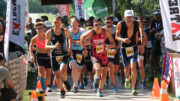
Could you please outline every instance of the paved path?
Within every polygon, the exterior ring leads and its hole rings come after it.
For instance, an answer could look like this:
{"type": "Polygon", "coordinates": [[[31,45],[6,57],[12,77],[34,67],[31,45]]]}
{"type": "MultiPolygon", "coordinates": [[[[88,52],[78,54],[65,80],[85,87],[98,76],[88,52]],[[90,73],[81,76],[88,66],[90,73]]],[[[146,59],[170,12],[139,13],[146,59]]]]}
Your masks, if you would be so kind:
{"type": "MultiPolygon", "coordinates": [[[[58,92],[54,92],[48,93],[48,96],[46,96],[46,101],[159,101],[157,100],[151,99],[151,94],[152,94],[150,90],[144,89],[146,90],[140,89],[138,89],[139,94],[137,95],[139,96],[131,96],[131,90],[125,89],[124,88],[119,86],[120,90],[119,88],[119,92],[118,94],[114,94],[113,92],[113,88],[112,87],[110,88],[104,88],[103,93],[104,97],[98,97],[96,96],[96,92],[91,91],[91,88],[88,86],[86,86],[85,89],[79,89],[79,92],[78,93],[68,92],[66,93],[66,97],[63,99],[60,98],[60,93],[58,92]]],[[[71,79],[70,82],[72,82],[71,79]]],[[[118,83],[120,84],[119,81],[118,83]]]]}

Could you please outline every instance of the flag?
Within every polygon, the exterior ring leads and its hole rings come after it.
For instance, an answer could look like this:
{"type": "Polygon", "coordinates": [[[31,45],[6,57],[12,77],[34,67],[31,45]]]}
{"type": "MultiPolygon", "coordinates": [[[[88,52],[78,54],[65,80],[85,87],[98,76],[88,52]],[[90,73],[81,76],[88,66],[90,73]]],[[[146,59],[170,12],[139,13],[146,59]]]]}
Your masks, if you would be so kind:
{"type": "Polygon", "coordinates": [[[84,0],[74,0],[75,9],[76,15],[78,19],[83,18],[85,19],[85,12],[83,2],[84,4],[84,0]]]}
{"type": "Polygon", "coordinates": [[[165,80],[167,87],[168,87],[170,80],[172,72],[172,64],[171,55],[170,57],[167,53],[163,54],[165,55],[164,58],[164,63],[162,73],[162,77],[161,75],[162,80],[160,81],[165,80]]]}
{"type": "Polygon", "coordinates": [[[67,15],[69,19],[69,8],[68,4],[60,4],[62,5],[58,5],[58,8],[59,14],[62,18],[63,17],[66,15],[67,15]]]}
{"type": "Polygon", "coordinates": [[[25,40],[24,36],[25,30],[25,5],[24,7],[25,3],[25,0],[7,0],[7,5],[6,22],[5,36],[4,43],[4,52],[6,60],[8,61],[9,47],[9,41],[13,42],[14,43],[22,48],[24,48],[24,44],[25,40]]]}
{"type": "Polygon", "coordinates": [[[180,5],[179,7],[180,3],[179,0],[159,0],[160,3],[161,13],[163,24],[165,39],[165,44],[166,48],[168,48],[177,52],[180,52],[180,44],[179,46],[180,42],[180,5]]]}
{"type": "Polygon", "coordinates": [[[107,15],[109,15],[108,9],[106,4],[104,0],[85,0],[84,2],[84,6],[86,10],[86,12],[90,18],[91,16],[96,17],[100,17],[103,23],[104,23],[104,17],[107,15]]]}

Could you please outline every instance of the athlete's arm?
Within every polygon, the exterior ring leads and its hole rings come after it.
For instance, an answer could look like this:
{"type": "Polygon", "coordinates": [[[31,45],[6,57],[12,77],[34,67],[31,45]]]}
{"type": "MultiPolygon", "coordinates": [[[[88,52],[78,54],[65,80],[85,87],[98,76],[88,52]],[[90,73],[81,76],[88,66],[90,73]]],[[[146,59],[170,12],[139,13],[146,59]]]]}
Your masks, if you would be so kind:
{"type": "Polygon", "coordinates": [[[106,36],[109,40],[110,44],[109,43],[108,48],[115,48],[116,46],[116,45],[110,31],[105,29],[105,32],[106,36]]]}
{"type": "Polygon", "coordinates": [[[124,41],[124,39],[120,37],[121,32],[120,34],[121,31],[121,27],[122,21],[121,21],[119,22],[118,23],[116,29],[116,34],[115,39],[118,41],[124,41]]]}
{"type": "Polygon", "coordinates": [[[144,28],[141,22],[142,21],[138,21],[140,34],[141,40],[142,45],[146,46],[147,44],[147,36],[144,31],[144,28]]]}
{"type": "Polygon", "coordinates": [[[67,46],[69,46],[68,49],[71,50],[72,50],[72,37],[69,30],[65,28],[64,27],[65,35],[65,36],[68,40],[69,45],[67,46]]]}
{"type": "Polygon", "coordinates": [[[85,33],[81,35],[80,40],[81,44],[83,48],[84,50],[85,48],[85,39],[88,38],[90,39],[88,40],[91,40],[92,32],[92,30],[88,31],[85,33]]]}
{"type": "Polygon", "coordinates": [[[58,42],[54,45],[50,45],[51,37],[51,29],[47,31],[46,36],[46,44],[45,42],[46,46],[45,44],[45,49],[54,49],[58,47],[59,47],[59,42],[58,42]]]}
{"type": "Polygon", "coordinates": [[[36,42],[36,36],[34,36],[31,40],[29,47],[30,60],[32,64],[34,61],[34,56],[33,52],[34,50],[34,46],[36,42]]]}

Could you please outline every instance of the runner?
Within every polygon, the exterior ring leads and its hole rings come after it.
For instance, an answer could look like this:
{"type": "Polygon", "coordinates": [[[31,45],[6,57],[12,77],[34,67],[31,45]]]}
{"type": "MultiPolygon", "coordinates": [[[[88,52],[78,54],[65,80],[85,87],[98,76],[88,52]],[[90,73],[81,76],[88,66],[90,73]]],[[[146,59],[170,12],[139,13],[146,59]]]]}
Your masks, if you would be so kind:
{"type": "Polygon", "coordinates": [[[42,22],[38,22],[38,24],[37,22],[35,26],[37,33],[38,34],[34,36],[31,40],[29,48],[30,55],[30,59],[31,63],[34,63],[35,61],[35,57],[33,53],[34,50],[36,50],[36,60],[38,68],[38,73],[40,77],[40,81],[42,86],[42,91],[43,89],[45,96],[46,94],[45,79],[45,75],[47,78],[47,83],[48,87],[50,87],[51,75],[51,68],[50,59],[49,52],[46,48],[45,50],[45,44],[46,36],[44,32],[43,31],[44,27],[44,23],[42,22]],[[34,45],[36,45],[36,49],[34,49],[34,45]]]}
{"type": "Polygon", "coordinates": [[[78,92],[78,82],[80,79],[81,72],[83,68],[84,61],[84,57],[82,53],[82,47],[80,41],[80,37],[86,30],[82,28],[79,28],[79,22],[76,16],[72,16],[70,19],[72,28],[71,27],[70,31],[72,38],[72,46],[73,56],[70,61],[69,63],[69,67],[72,69],[71,76],[72,74],[73,84],[74,82],[73,87],[74,93],[78,92]]]}
{"type": "MultiPolygon", "coordinates": [[[[111,80],[112,84],[114,88],[114,93],[118,93],[118,88],[116,84],[115,70],[118,71],[119,67],[119,50],[116,46],[115,48],[110,48],[112,49],[107,50],[108,63],[109,71],[109,76],[111,80]]],[[[113,25],[113,17],[108,15],[109,16],[106,16],[104,20],[105,20],[104,23],[105,21],[105,26],[102,27],[105,28],[105,29],[110,31],[116,44],[117,47],[118,45],[118,41],[115,40],[115,37],[116,27],[117,26],[113,25]]],[[[109,40],[106,40],[106,44],[109,44],[110,43],[109,40]]],[[[108,81],[107,83],[108,86],[108,81]]],[[[108,78],[106,79],[108,80],[108,78]]]]}
{"type": "Polygon", "coordinates": [[[85,46],[85,39],[89,37],[92,45],[91,50],[91,59],[93,63],[93,66],[95,70],[96,77],[97,78],[93,81],[97,83],[100,81],[98,90],[97,91],[97,95],[98,97],[102,97],[102,91],[104,84],[105,83],[108,69],[107,67],[108,65],[108,60],[106,50],[110,49],[115,47],[115,43],[112,37],[112,36],[108,30],[102,28],[102,23],[101,18],[98,17],[94,19],[94,23],[95,29],[89,31],[81,36],[81,43],[83,47],[83,53],[86,57],[88,52],[88,51],[86,47],[85,46]],[[109,39],[110,43],[110,44],[105,46],[105,42],[107,38],[109,39]]]}
{"type": "Polygon", "coordinates": [[[125,21],[120,21],[117,26],[116,37],[117,40],[121,42],[121,49],[120,51],[122,56],[124,68],[125,75],[126,79],[125,84],[125,88],[130,88],[130,79],[129,72],[131,68],[131,72],[132,88],[132,95],[137,95],[138,93],[135,88],[136,81],[137,77],[136,65],[137,59],[137,52],[138,54],[137,48],[138,34],[138,30],[140,31],[141,37],[141,41],[143,41],[142,38],[142,36],[144,32],[143,30],[144,30],[142,25],[140,21],[133,21],[133,11],[129,10],[125,10],[124,14],[125,18],[125,21]]]}
{"type": "Polygon", "coordinates": [[[138,58],[137,56],[138,61],[138,65],[140,72],[141,79],[142,83],[141,81],[141,86],[144,90],[146,88],[145,79],[145,75],[144,62],[144,58],[145,48],[147,41],[147,36],[145,33],[143,36],[143,44],[139,38],[138,45],[138,58]]]}
{"type": "Polygon", "coordinates": [[[52,50],[51,53],[51,63],[56,80],[56,81],[61,93],[61,98],[64,98],[65,96],[65,91],[63,87],[62,80],[65,85],[68,91],[69,90],[70,92],[71,87],[68,81],[68,69],[67,62],[69,58],[69,54],[70,56],[72,52],[71,48],[72,44],[72,38],[70,33],[69,30],[61,27],[61,18],[60,16],[56,16],[54,19],[54,27],[47,32],[46,43],[46,48],[52,50]],[[66,43],[68,42],[69,44],[66,43]]]}

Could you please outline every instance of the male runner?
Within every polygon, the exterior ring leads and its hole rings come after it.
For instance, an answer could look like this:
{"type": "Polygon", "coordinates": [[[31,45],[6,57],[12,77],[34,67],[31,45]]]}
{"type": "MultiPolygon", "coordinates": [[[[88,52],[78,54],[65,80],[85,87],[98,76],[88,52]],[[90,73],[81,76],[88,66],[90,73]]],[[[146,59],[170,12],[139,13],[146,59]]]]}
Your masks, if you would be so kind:
{"type": "Polygon", "coordinates": [[[144,31],[142,24],[140,21],[133,21],[133,11],[131,10],[125,10],[124,14],[125,20],[126,21],[120,21],[117,26],[116,35],[116,39],[121,42],[121,50],[120,50],[123,61],[125,76],[126,77],[125,86],[126,88],[130,88],[130,79],[129,72],[131,68],[131,72],[132,88],[132,95],[137,95],[138,93],[135,88],[136,81],[137,77],[136,65],[137,59],[137,55],[138,51],[137,50],[138,34],[138,30],[140,31],[141,39],[141,41],[143,41],[142,38],[144,31]]]}
{"type": "Polygon", "coordinates": [[[115,43],[110,32],[107,30],[102,28],[102,23],[101,18],[98,17],[94,19],[94,24],[95,28],[94,29],[87,32],[81,36],[81,43],[83,47],[83,53],[86,57],[88,52],[88,51],[86,47],[85,46],[85,39],[89,37],[92,45],[91,49],[91,53],[92,53],[91,59],[93,63],[93,66],[95,70],[96,77],[97,77],[95,81],[97,84],[99,81],[99,87],[97,91],[97,95],[98,97],[102,97],[102,91],[104,84],[105,83],[108,69],[107,67],[108,65],[107,50],[115,47],[115,43]],[[110,44],[105,46],[105,42],[107,38],[109,39],[110,43],[110,44]]]}
{"type": "Polygon", "coordinates": [[[71,73],[74,85],[73,86],[74,93],[78,92],[78,82],[80,78],[82,68],[83,68],[84,61],[84,57],[82,53],[82,47],[80,41],[80,37],[86,30],[82,28],[79,28],[79,22],[77,17],[76,16],[72,16],[70,19],[71,23],[71,27],[72,27],[70,30],[70,31],[72,38],[72,46],[73,56],[69,63],[70,67],[72,70],[72,72],[71,73]]]}
{"type": "Polygon", "coordinates": [[[57,84],[60,89],[61,94],[61,98],[64,98],[65,96],[65,91],[63,87],[62,81],[63,81],[68,91],[71,87],[67,80],[68,80],[68,68],[67,63],[69,58],[69,54],[70,56],[72,52],[72,38],[70,33],[68,29],[64,28],[61,27],[62,21],[61,23],[61,18],[60,16],[56,16],[54,19],[54,27],[52,29],[48,30],[46,40],[46,49],[50,49],[51,51],[51,65],[53,69],[54,74],[56,79],[57,84]]]}

